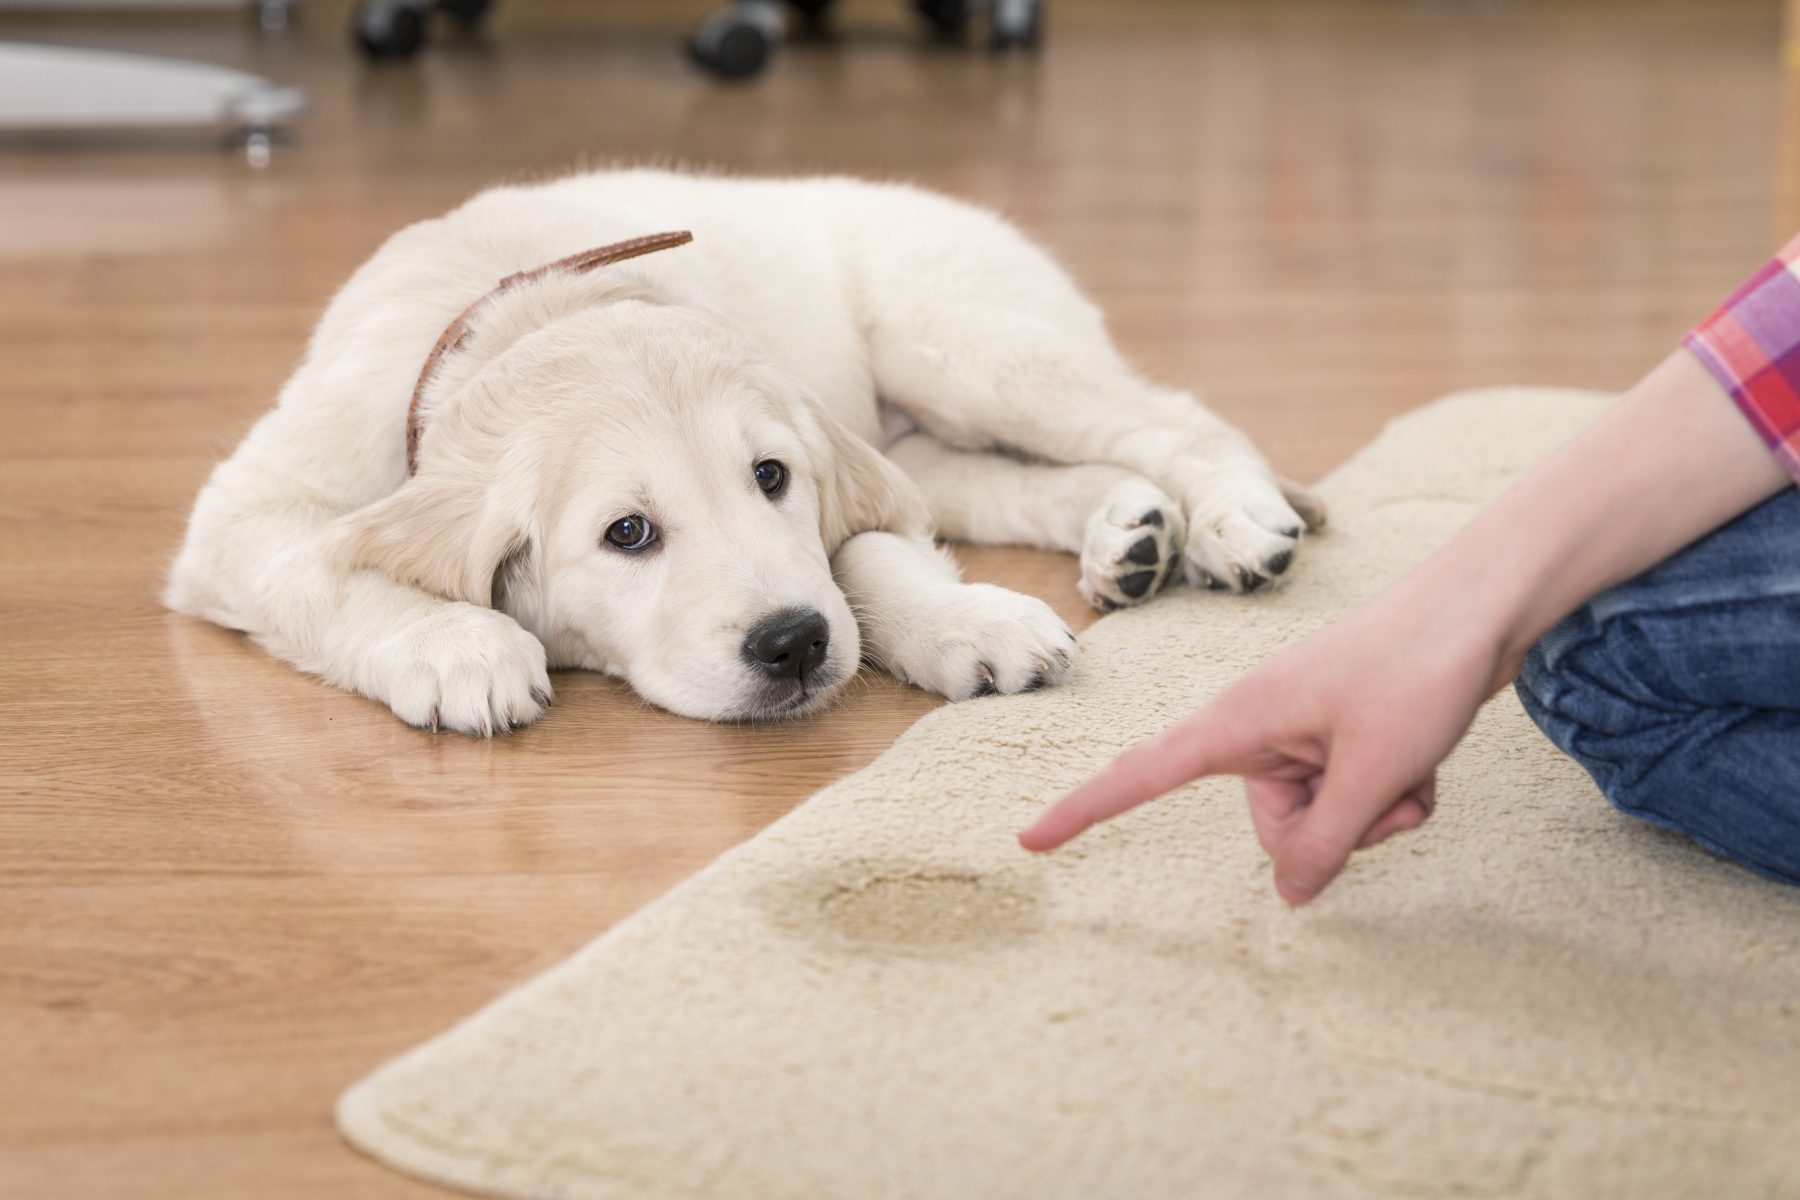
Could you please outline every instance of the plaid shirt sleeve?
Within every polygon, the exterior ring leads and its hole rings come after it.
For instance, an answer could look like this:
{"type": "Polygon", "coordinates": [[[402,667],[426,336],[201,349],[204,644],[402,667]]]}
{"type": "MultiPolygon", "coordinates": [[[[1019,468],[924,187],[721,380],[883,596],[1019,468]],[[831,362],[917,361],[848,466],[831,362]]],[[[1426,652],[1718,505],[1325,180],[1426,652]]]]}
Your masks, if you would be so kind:
{"type": "Polygon", "coordinates": [[[1686,335],[1684,343],[1716,378],[1795,480],[1800,483],[1800,237],[1794,238],[1775,257],[1750,277],[1717,311],[1686,335]]]}

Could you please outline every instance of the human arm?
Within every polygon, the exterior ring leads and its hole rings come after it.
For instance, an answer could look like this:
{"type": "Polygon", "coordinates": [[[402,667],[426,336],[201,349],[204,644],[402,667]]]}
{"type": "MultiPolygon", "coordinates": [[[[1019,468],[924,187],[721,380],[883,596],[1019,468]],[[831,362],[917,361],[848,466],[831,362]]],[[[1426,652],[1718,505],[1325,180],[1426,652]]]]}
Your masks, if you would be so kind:
{"type": "Polygon", "coordinates": [[[1095,824],[1202,774],[1242,774],[1258,839],[1274,860],[1277,889],[1291,904],[1309,901],[1335,878],[1352,852],[1424,821],[1435,801],[1434,770],[1465,733],[1481,702],[1511,680],[1529,647],[1550,626],[1601,590],[1642,571],[1792,482],[1707,369],[1685,349],[1673,354],[1623,396],[1600,420],[1536,468],[1413,573],[1335,623],[1276,656],[1188,718],[1126,753],[1042,814],[1019,838],[1028,849],[1049,850],[1095,824]]]}

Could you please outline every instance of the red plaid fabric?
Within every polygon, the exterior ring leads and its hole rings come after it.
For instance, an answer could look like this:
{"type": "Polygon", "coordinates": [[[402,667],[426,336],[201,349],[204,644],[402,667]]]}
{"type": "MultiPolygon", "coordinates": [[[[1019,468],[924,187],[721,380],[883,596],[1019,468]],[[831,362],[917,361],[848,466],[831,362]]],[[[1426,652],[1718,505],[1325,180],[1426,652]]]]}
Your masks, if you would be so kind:
{"type": "Polygon", "coordinates": [[[1800,273],[1800,237],[1793,239],[1771,261],[1750,277],[1717,311],[1689,333],[1683,342],[1718,380],[1796,481],[1800,483],[1800,273]]]}

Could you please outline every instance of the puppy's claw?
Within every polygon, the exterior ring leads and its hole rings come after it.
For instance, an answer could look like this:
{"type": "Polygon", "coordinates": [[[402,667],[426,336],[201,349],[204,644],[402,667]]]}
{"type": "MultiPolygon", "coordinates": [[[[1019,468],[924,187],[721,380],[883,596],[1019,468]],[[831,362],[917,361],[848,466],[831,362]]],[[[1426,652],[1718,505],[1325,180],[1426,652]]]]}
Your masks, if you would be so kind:
{"type": "Polygon", "coordinates": [[[985,662],[977,664],[978,683],[972,695],[978,697],[987,696],[996,694],[998,689],[995,683],[991,666],[985,662]]]}

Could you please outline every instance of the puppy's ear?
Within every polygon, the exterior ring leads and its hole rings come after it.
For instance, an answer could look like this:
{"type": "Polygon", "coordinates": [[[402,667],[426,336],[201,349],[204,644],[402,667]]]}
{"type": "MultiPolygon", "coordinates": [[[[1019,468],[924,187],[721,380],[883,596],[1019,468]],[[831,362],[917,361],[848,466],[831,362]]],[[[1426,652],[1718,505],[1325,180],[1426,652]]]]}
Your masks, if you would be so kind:
{"type": "Polygon", "coordinates": [[[337,531],[340,560],[347,568],[377,568],[399,581],[445,597],[486,607],[499,607],[519,578],[529,571],[532,542],[521,523],[506,518],[484,489],[440,476],[418,476],[391,495],[340,519],[337,531]]]}
{"type": "Polygon", "coordinates": [[[1285,477],[1278,476],[1278,482],[1284,498],[1303,520],[1308,531],[1317,531],[1325,526],[1328,518],[1327,507],[1322,499],[1309,489],[1285,477]]]}
{"type": "Polygon", "coordinates": [[[820,481],[820,531],[828,554],[834,554],[844,541],[855,534],[875,530],[929,537],[935,532],[928,505],[916,484],[892,461],[838,423],[821,409],[815,413],[821,428],[824,450],[820,481]]]}

